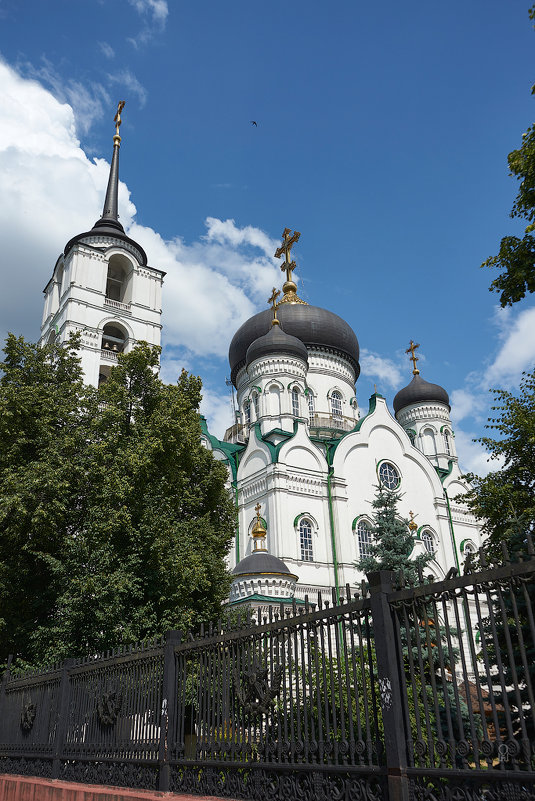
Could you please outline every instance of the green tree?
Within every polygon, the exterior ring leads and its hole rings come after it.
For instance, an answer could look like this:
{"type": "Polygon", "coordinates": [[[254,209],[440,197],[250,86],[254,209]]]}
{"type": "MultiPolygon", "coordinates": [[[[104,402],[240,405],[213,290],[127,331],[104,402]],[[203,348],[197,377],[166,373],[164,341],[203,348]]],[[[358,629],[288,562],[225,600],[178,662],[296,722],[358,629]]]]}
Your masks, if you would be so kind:
{"type": "MultiPolygon", "coordinates": [[[[523,237],[511,236],[502,237],[498,254],[487,259],[481,266],[502,269],[501,274],[490,284],[490,290],[500,294],[500,303],[502,307],[510,306],[524,298],[526,294],[535,292],[535,238],[533,234],[535,227],[535,126],[530,126],[522,136],[523,140],[521,146],[509,154],[508,161],[510,175],[515,176],[520,183],[510,217],[524,219],[527,223],[523,237]]],[[[528,10],[530,18],[535,20],[535,5],[528,10]]],[[[535,85],[531,92],[535,95],[535,85]]]]}
{"type": "Polygon", "coordinates": [[[42,349],[10,334],[5,346],[0,383],[0,664],[9,651],[27,655],[30,638],[37,625],[46,619],[54,602],[54,589],[51,583],[50,559],[61,558],[66,533],[73,530],[77,510],[73,502],[83,470],[80,457],[88,434],[88,393],[83,384],[76,349],[79,340],[74,336],[64,348],[52,344],[42,349]]]}
{"type": "Polygon", "coordinates": [[[524,534],[533,530],[535,519],[535,370],[523,374],[518,393],[514,394],[504,390],[492,390],[495,400],[492,410],[496,416],[489,419],[486,428],[499,433],[499,438],[483,437],[478,440],[487,448],[491,460],[501,461],[501,468],[483,477],[468,475],[472,489],[462,498],[476,517],[480,519],[484,531],[488,536],[485,547],[488,558],[502,560],[502,543],[517,538],[510,521],[520,517],[524,534]]]}
{"type": "MultiPolygon", "coordinates": [[[[447,695],[452,720],[456,720],[457,698],[451,682],[444,680],[443,669],[440,664],[439,643],[444,665],[447,669],[452,669],[458,656],[458,650],[450,649],[446,630],[435,617],[431,606],[423,596],[407,612],[407,616],[399,619],[401,645],[406,677],[407,699],[412,736],[418,739],[424,737],[428,725],[436,736],[444,736],[447,729],[447,721],[445,696],[447,695]],[[434,677],[441,712],[436,715],[432,690],[431,673],[434,677]]],[[[406,583],[419,584],[422,580],[424,568],[432,558],[430,553],[420,554],[415,559],[410,558],[414,543],[408,520],[399,517],[397,509],[402,494],[388,489],[381,483],[372,502],[373,511],[372,542],[369,556],[361,557],[355,565],[366,573],[379,570],[391,570],[406,583]]],[[[470,720],[467,706],[463,698],[458,699],[462,730],[456,733],[460,739],[470,731],[470,720]]],[[[459,635],[457,630],[450,628],[449,633],[451,640],[455,641],[459,635]]]]}
{"type": "Polygon", "coordinates": [[[373,512],[372,516],[373,524],[371,528],[372,542],[369,548],[369,555],[360,557],[356,564],[357,568],[367,573],[379,570],[393,570],[397,576],[401,573],[405,581],[412,583],[417,583],[419,570],[422,570],[432,557],[429,553],[418,555],[414,560],[410,559],[414,544],[408,521],[400,518],[397,509],[402,494],[387,489],[384,485],[380,484],[377,488],[376,495],[372,502],[373,512]]]}
{"type": "MultiPolygon", "coordinates": [[[[504,390],[493,390],[496,403],[492,408],[496,416],[488,421],[487,428],[499,433],[499,438],[485,437],[480,439],[489,452],[490,458],[502,462],[501,468],[484,477],[470,476],[472,490],[462,498],[481,521],[487,537],[484,546],[484,565],[502,565],[504,545],[513,559],[525,558],[527,547],[527,534],[533,534],[535,523],[535,371],[523,374],[518,393],[514,394],[504,390]]],[[[498,705],[508,705],[515,736],[522,736],[522,725],[526,726],[530,739],[535,735],[531,716],[524,715],[522,710],[530,705],[529,684],[535,688],[535,646],[530,621],[534,613],[532,606],[535,595],[535,582],[527,578],[510,592],[498,587],[484,634],[487,642],[491,664],[497,664],[496,653],[501,655],[501,670],[492,673],[494,692],[498,705]],[[506,687],[519,689],[508,689],[502,698],[501,684],[506,687]],[[518,704],[517,691],[523,703],[518,704]]]]}
{"type": "Polygon", "coordinates": [[[43,350],[10,337],[0,388],[0,443],[3,447],[0,474],[0,526],[0,594],[3,623],[1,661],[10,650],[32,664],[101,651],[120,643],[156,636],[169,628],[185,628],[217,616],[230,582],[225,562],[234,524],[234,511],[226,486],[226,470],[202,445],[198,408],[201,396],[201,380],[183,372],[176,385],[164,385],[157,376],[158,350],[142,344],[120,358],[101,390],[84,387],[73,341],[67,349],[51,345],[43,350]]]}

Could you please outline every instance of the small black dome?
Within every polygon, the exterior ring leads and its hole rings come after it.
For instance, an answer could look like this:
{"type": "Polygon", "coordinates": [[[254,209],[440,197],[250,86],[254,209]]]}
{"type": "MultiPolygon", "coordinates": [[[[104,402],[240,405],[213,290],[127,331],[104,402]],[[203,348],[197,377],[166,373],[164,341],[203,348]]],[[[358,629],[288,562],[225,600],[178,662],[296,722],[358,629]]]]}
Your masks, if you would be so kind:
{"type": "Polygon", "coordinates": [[[236,576],[251,574],[280,574],[293,576],[289,569],[283,561],[264,550],[258,550],[243,558],[236,566],[231,573],[236,576]]]}
{"type": "Polygon", "coordinates": [[[399,391],[394,398],[393,404],[395,415],[409,405],[426,402],[437,402],[445,404],[450,410],[449,397],[445,389],[439,385],[427,382],[419,374],[414,376],[410,384],[399,391]]]}
{"type": "MultiPolygon", "coordinates": [[[[302,303],[284,303],[279,305],[277,313],[286,334],[296,337],[307,347],[328,347],[346,357],[355,368],[357,378],[360,372],[359,361],[359,347],[357,338],[351,327],[338,315],[321,308],[302,303]]],[[[253,342],[264,335],[270,325],[272,312],[269,308],[248,319],[234,335],[229,348],[229,360],[231,371],[231,378],[234,384],[239,370],[245,365],[247,350],[253,342]]]]}
{"type": "Polygon", "coordinates": [[[293,356],[303,359],[304,361],[308,361],[308,353],[307,349],[301,340],[284,332],[281,325],[272,324],[268,332],[251,343],[246,352],[246,365],[249,366],[255,359],[276,354],[281,354],[293,356]]]}

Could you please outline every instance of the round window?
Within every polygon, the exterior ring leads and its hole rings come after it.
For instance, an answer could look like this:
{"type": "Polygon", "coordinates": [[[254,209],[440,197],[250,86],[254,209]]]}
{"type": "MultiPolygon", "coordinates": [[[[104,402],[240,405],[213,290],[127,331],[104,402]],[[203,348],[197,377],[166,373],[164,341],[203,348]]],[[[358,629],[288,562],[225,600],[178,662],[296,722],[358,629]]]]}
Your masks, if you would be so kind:
{"type": "Polygon", "coordinates": [[[382,485],[384,485],[387,489],[392,490],[396,489],[400,483],[400,474],[394,465],[385,461],[380,464],[378,472],[379,479],[382,485]]]}

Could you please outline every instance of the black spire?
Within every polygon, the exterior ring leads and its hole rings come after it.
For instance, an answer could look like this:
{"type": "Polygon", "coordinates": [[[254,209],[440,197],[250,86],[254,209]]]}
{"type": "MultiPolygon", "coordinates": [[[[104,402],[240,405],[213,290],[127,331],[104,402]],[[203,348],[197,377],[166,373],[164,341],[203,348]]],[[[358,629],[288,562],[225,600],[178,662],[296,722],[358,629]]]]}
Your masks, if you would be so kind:
{"type": "Polygon", "coordinates": [[[101,218],[95,223],[94,228],[99,228],[103,227],[116,229],[124,233],[124,229],[118,218],[118,193],[119,171],[119,158],[120,136],[114,136],[114,146],[107,189],[101,218]]]}
{"type": "Polygon", "coordinates": [[[141,246],[126,235],[123,227],[118,218],[119,151],[121,140],[119,129],[121,122],[121,112],[125,105],[125,101],[120,101],[114,120],[116,124],[116,132],[113,138],[113,152],[107,189],[101,218],[96,222],[91,230],[77,235],[70,240],[65,247],[64,251],[65,257],[73,246],[80,241],[91,242],[93,237],[112,237],[127,243],[135,248],[143,265],[147,265],[147,258],[145,252],[141,246]]]}
{"type": "Polygon", "coordinates": [[[116,132],[113,138],[114,145],[109,177],[102,215],[100,219],[95,223],[94,228],[110,228],[118,230],[124,233],[124,229],[118,218],[118,194],[119,172],[119,150],[121,142],[121,138],[119,134],[119,130],[121,123],[121,112],[125,105],[125,101],[120,101],[114,121],[116,124],[116,132]]]}

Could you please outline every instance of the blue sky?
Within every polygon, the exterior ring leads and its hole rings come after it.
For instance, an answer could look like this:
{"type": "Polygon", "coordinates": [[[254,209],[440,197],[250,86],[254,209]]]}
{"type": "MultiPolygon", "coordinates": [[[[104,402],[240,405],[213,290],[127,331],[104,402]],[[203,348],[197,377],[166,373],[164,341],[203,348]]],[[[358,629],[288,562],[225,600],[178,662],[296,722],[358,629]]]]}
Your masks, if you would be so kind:
{"type": "Polygon", "coordinates": [[[461,464],[481,472],[488,470],[481,447],[471,443],[488,417],[491,386],[513,388],[535,359],[535,298],[502,313],[488,287],[494,275],[478,265],[497,250],[501,236],[523,230],[508,216],[516,189],[505,159],[532,120],[535,36],[525,0],[453,0],[446,4],[423,2],[292,2],[144,0],[0,0],[0,232],[7,289],[0,300],[0,328],[37,339],[41,314],[41,291],[65,242],[97,220],[102,204],[117,100],[124,99],[121,157],[121,219],[147,251],[150,263],[169,272],[164,287],[163,377],[172,381],[183,364],[204,378],[206,395],[204,408],[219,435],[230,422],[226,353],[233,331],[264,304],[275,281],[283,282],[272,254],[285,226],[302,231],[296,254],[301,297],[340,314],[355,328],[363,354],[357,397],[364,410],[374,385],[390,400],[412,377],[405,350],[411,337],[421,343],[421,375],[449,390],[461,464]]]}

